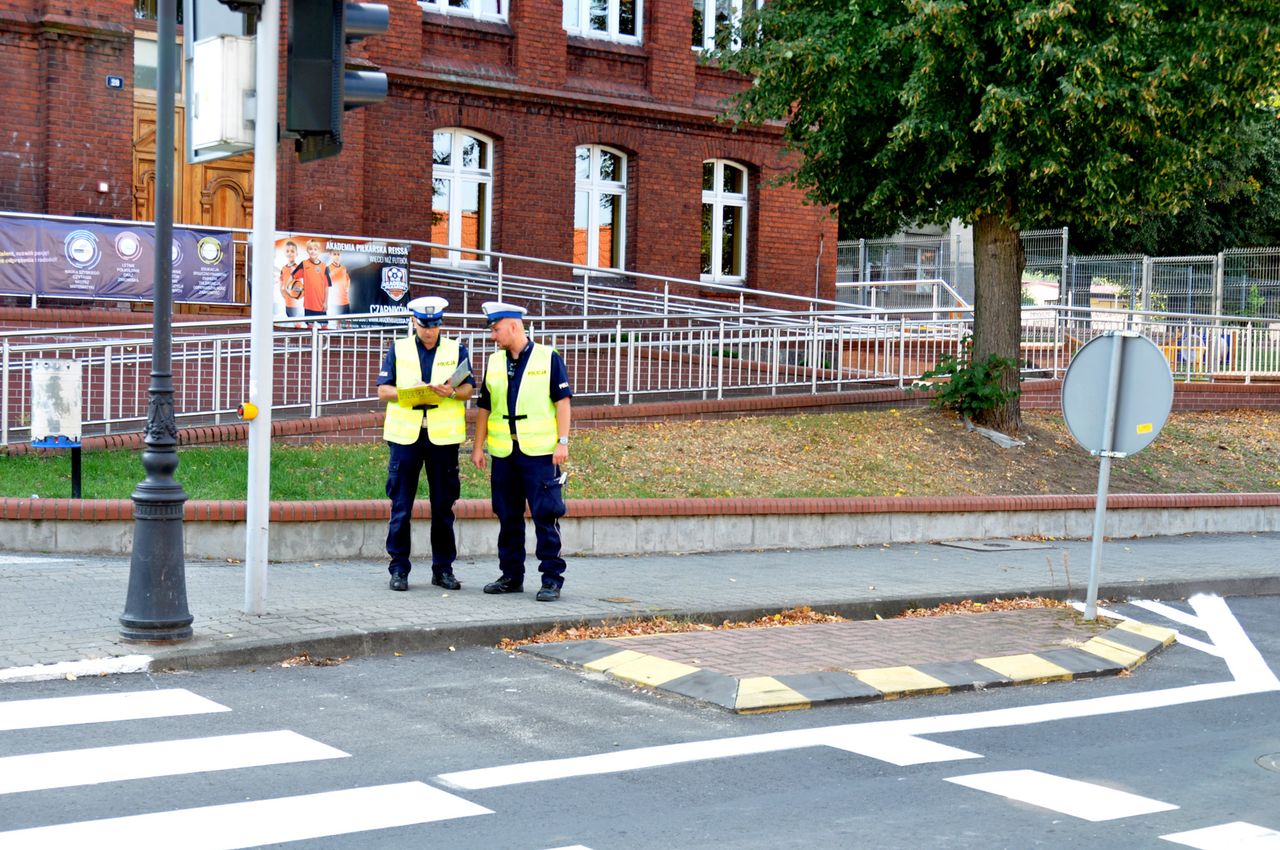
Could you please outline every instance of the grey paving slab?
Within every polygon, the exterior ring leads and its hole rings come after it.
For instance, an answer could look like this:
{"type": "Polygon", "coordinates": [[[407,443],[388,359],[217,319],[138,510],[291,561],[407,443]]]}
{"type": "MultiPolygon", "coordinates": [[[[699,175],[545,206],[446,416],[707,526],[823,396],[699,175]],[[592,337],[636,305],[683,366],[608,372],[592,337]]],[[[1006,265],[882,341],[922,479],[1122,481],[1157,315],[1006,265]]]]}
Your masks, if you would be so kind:
{"type": "MultiPolygon", "coordinates": [[[[522,637],[555,625],[613,621],[662,612],[714,622],[726,617],[747,618],[803,604],[860,618],[889,617],[906,607],[963,599],[1041,593],[1082,599],[1089,566],[1089,540],[1052,540],[1050,550],[969,552],[932,544],[884,545],[783,551],[570,558],[563,598],[556,603],[536,603],[532,593],[486,597],[480,587],[498,576],[496,564],[484,559],[461,562],[454,566],[465,588],[450,592],[433,587],[416,571],[408,593],[389,592],[382,559],[272,564],[269,568],[266,615],[245,615],[244,567],[219,561],[189,561],[184,565],[188,603],[194,618],[194,639],[168,647],[125,643],[118,635],[130,572],[129,558],[0,551],[0,669],[141,654],[153,656],[157,667],[190,667],[274,662],[302,651],[335,655],[430,649],[494,643],[502,637],[522,637]]],[[[1101,597],[1169,598],[1199,592],[1280,593],[1280,571],[1274,557],[1280,533],[1182,536],[1109,541],[1103,548],[1101,597]]],[[[981,516],[973,516],[971,526],[981,528],[981,516]]]]}

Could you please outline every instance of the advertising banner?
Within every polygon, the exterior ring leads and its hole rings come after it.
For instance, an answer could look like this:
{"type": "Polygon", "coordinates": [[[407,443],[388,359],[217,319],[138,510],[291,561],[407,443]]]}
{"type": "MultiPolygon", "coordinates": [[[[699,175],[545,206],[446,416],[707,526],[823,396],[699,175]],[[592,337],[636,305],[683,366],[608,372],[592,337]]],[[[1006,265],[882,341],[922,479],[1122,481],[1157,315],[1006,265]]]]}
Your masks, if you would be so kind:
{"type": "MultiPolygon", "coordinates": [[[[391,324],[404,322],[409,298],[409,244],[382,240],[358,241],[297,233],[287,233],[277,237],[274,265],[276,274],[273,296],[276,317],[336,316],[364,313],[387,313],[387,320],[364,319],[359,324],[391,324]]],[[[351,325],[355,321],[332,319],[331,326],[351,325]]]]}
{"type": "MultiPolygon", "coordinates": [[[[99,222],[68,222],[0,217],[0,294],[44,297],[151,301],[153,291],[154,228],[149,225],[110,224],[99,222]]],[[[173,301],[230,304],[234,298],[234,272],[232,240],[230,232],[174,228],[169,250],[172,261],[173,301]]]]}

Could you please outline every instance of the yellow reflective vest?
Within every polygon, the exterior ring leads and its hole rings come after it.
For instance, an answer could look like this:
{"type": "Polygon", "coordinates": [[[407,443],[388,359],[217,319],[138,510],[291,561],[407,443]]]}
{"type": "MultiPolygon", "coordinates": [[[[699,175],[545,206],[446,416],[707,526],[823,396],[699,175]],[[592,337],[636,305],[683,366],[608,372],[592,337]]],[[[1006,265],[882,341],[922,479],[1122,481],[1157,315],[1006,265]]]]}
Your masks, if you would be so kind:
{"type": "MultiPolygon", "coordinates": [[[[425,421],[429,442],[438,445],[453,445],[461,443],[465,437],[465,403],[453,398],[437,398],[425,412],[425,421]]],[[[406,445],[416,442],[420,436],[424,417],[424,410],[403,406],[397,401],[388,402],[384,424],[384,438],[389,442],[406,445]]],[[[418,385],[422,379],[416,336],[412,335],[395,340],[396,389],[418,385]]],[[[441,384],[450,378],[457,367],[460,354],[460,345],[458,341],[440,336],[437,343],[429,384],[441,384]]]]}
{"type": "MultiPolygon", "coordinates": [[[[549,455],[554,452],[558,437],[554,403],[550,395],[550,376],[553,348],[535,343],[522,376],[515,406],[515,433],[522,452],[527,455],[549,455]]],[[[485,373],[485,380],[490,406],[486,447],[493,457],[508,457],[514,448],[511,437],[508,400],[507,351],[500,349],[489,357],[485,373]]]]}

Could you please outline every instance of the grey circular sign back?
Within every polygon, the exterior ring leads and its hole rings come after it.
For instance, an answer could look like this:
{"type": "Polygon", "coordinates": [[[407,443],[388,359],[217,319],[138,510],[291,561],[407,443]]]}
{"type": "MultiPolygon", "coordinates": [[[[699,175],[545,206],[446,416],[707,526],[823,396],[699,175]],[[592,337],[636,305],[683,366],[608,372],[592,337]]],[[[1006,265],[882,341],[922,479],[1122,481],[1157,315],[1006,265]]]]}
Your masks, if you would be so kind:
{"type": "Polygon", "coordinates": [[[1091,340],[1076,353],[1069,366],[1062,386],[1062,406],[1067,425],[1072,435],[1083,447],[1092,452],[1109,451],[1124,455],[1134,454],[1151,443],[1167,421],[1173,398],[1173,379],[1167,359],[1155,343],[1144,336],[1105,335],[1091,340]],[[1121,362],[1116,399],[1116,415],[1112,446],[1104,446],[1106,409],[1109,392],[1112,353],[1116,345],[1121,346],[1121,362]]]}

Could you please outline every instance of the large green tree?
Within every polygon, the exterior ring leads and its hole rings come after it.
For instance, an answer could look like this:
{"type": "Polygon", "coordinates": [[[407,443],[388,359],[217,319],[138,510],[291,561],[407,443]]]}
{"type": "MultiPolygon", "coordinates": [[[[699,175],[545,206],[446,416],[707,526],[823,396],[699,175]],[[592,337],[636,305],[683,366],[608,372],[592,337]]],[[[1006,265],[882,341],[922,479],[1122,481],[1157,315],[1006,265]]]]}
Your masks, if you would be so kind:
{"type": "MultiPolygon", "coordinates": [[[[975,270],[974,357],[1019,357],[1020,330],[1021,230],[1065,223],[1107,227],[1133,223],[1146,213],[1173,213],[1185,207],[1206,179],[1202,164],[1230,148],[1245,117],[1275,91],[1280,57],[1274,0],[820,0],[773,0],[744,23],[742,48],[717,52],[718,63],[754,77],[754,83],[731,102],[730,117],[746,122],[786,121],[786,140],[798,155],[790,178],[816,202],[835,205],[862,233],[886,235],[909,223],[959,219],[974,226],[975,270]]],[[[983,423],[1007,432],[1020,429],[1017,398],[985,415],[983,423]]]]}
{"type": "Polygon", "coordinates": [[[1240,129],[1237,147],[1205,162],[1206,181],[1194,194],[1186,208],[1176,213],[1152,213],[1143,215],[1133,226],[1114,227],[1079,225],[1070,232],[1070,247],[1073,254],[1145,254],[1153,256],[1184,256],[1214,254],[1223,249],[1280,245],[1280,123],[1274,108],[1259,109],[1257,116],[1240,129]]]}

